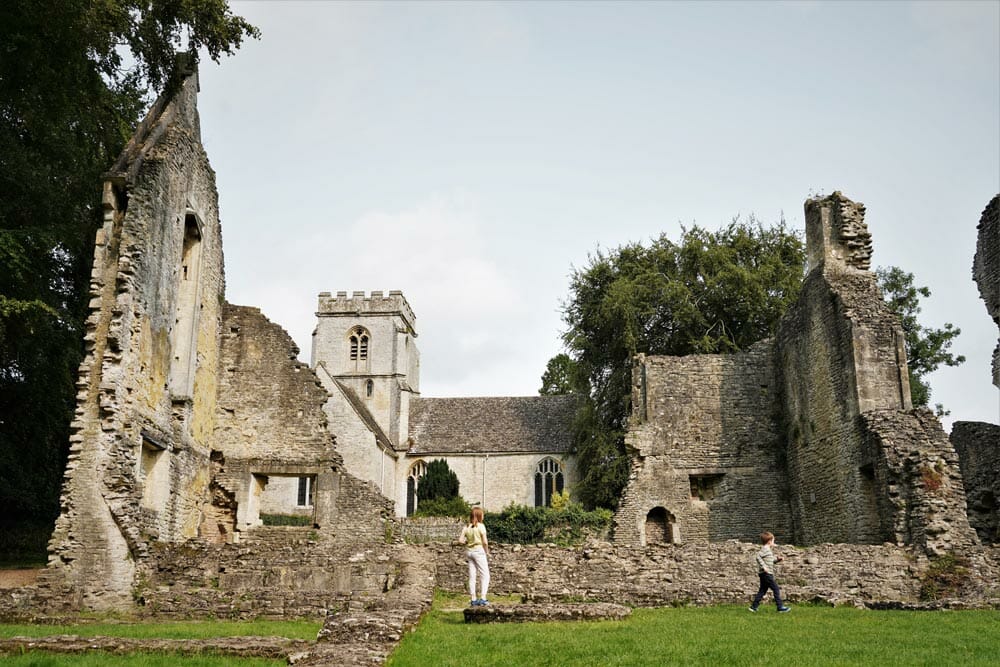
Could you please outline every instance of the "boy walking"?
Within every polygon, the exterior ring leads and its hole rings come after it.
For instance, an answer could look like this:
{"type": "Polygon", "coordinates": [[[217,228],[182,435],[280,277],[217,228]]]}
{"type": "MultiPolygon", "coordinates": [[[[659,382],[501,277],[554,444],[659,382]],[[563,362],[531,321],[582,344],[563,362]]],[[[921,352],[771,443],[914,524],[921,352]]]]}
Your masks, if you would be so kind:
{"type": "Polygon", "coordinates": [[[780,590],[774,577],[774,567],[776,563],[782,561],[782,557],[776,557],[773,552],[774,542],[774,535],[769,532],[763,532],[760,536],[762,547],[754,557],[754,561],[757,567],[760,583],[758,591],[748,611],[756,612],[767,591],[772,590],[778,613],[790,612],[790,607],[784,605],[781,599],[780,590]]]}

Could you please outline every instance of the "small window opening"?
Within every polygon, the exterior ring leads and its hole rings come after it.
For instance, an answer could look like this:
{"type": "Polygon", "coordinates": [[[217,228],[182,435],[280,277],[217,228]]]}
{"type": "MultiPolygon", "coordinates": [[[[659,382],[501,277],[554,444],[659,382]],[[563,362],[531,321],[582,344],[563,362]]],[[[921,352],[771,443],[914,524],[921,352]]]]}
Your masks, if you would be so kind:
{"type": "Polygon", "coordinates": [[[708,474],[706,475],[692,475],[689,477],[690,483],[690,495],[693,500],[706,501],[712,500],[716,498],[719,492],[724,474],[708,474]]]}
{"type": "Polygon", "coordinates": [[[373,395],[374,389],[374,384],[373,380],[368,379],[366,383],[366,397],[370,399],[373,395]]]}

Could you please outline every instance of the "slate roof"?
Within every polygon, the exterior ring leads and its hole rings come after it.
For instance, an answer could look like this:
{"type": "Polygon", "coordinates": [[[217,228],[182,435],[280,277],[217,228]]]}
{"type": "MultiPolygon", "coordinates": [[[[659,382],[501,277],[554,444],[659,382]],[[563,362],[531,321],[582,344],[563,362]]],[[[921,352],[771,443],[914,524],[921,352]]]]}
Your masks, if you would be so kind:
{"type": "Polygon", "coordinates": [[[572,446],[572,424],[576,407],[576,399],[572,396],[535,396],[531,397],[419,398],[411,399],[409,413],[410,454],[462,453],[568,453],[572,446]]]}

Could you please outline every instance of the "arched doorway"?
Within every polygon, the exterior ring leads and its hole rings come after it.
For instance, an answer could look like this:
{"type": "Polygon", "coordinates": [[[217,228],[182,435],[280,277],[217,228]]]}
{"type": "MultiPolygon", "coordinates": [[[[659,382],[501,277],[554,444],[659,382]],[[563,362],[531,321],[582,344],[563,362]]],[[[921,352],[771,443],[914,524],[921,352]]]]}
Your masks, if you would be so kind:
{"type": "Polygon", "coordinates": [[[676,520],[675,516],[667,511],[664,507],[659,506],[650,510],[647,514],[644,527],[645,544],[669,544],[674,543],[674,539],[676,520]]]}

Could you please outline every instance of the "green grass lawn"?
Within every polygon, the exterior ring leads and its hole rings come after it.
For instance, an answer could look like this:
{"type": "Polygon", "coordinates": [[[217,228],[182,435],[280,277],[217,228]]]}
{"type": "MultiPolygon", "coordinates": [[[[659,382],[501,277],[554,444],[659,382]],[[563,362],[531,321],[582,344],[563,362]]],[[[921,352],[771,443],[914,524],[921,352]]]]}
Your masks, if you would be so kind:
{"type": "Polygon", "coordinates": [[[460,609],[465,597],[439,595],[433,608],[414,633],[407,635],[387,663],[390,667],[435,666],[469,667],[495,665],[567,666],[760,665],[1000,665],[1000,611],[926,612],[875,611],[796,605],[791,613],[778,615],[772,605],[752,614],[742,607],[636,609],[626,621],[466,625],[460,609]]]}

